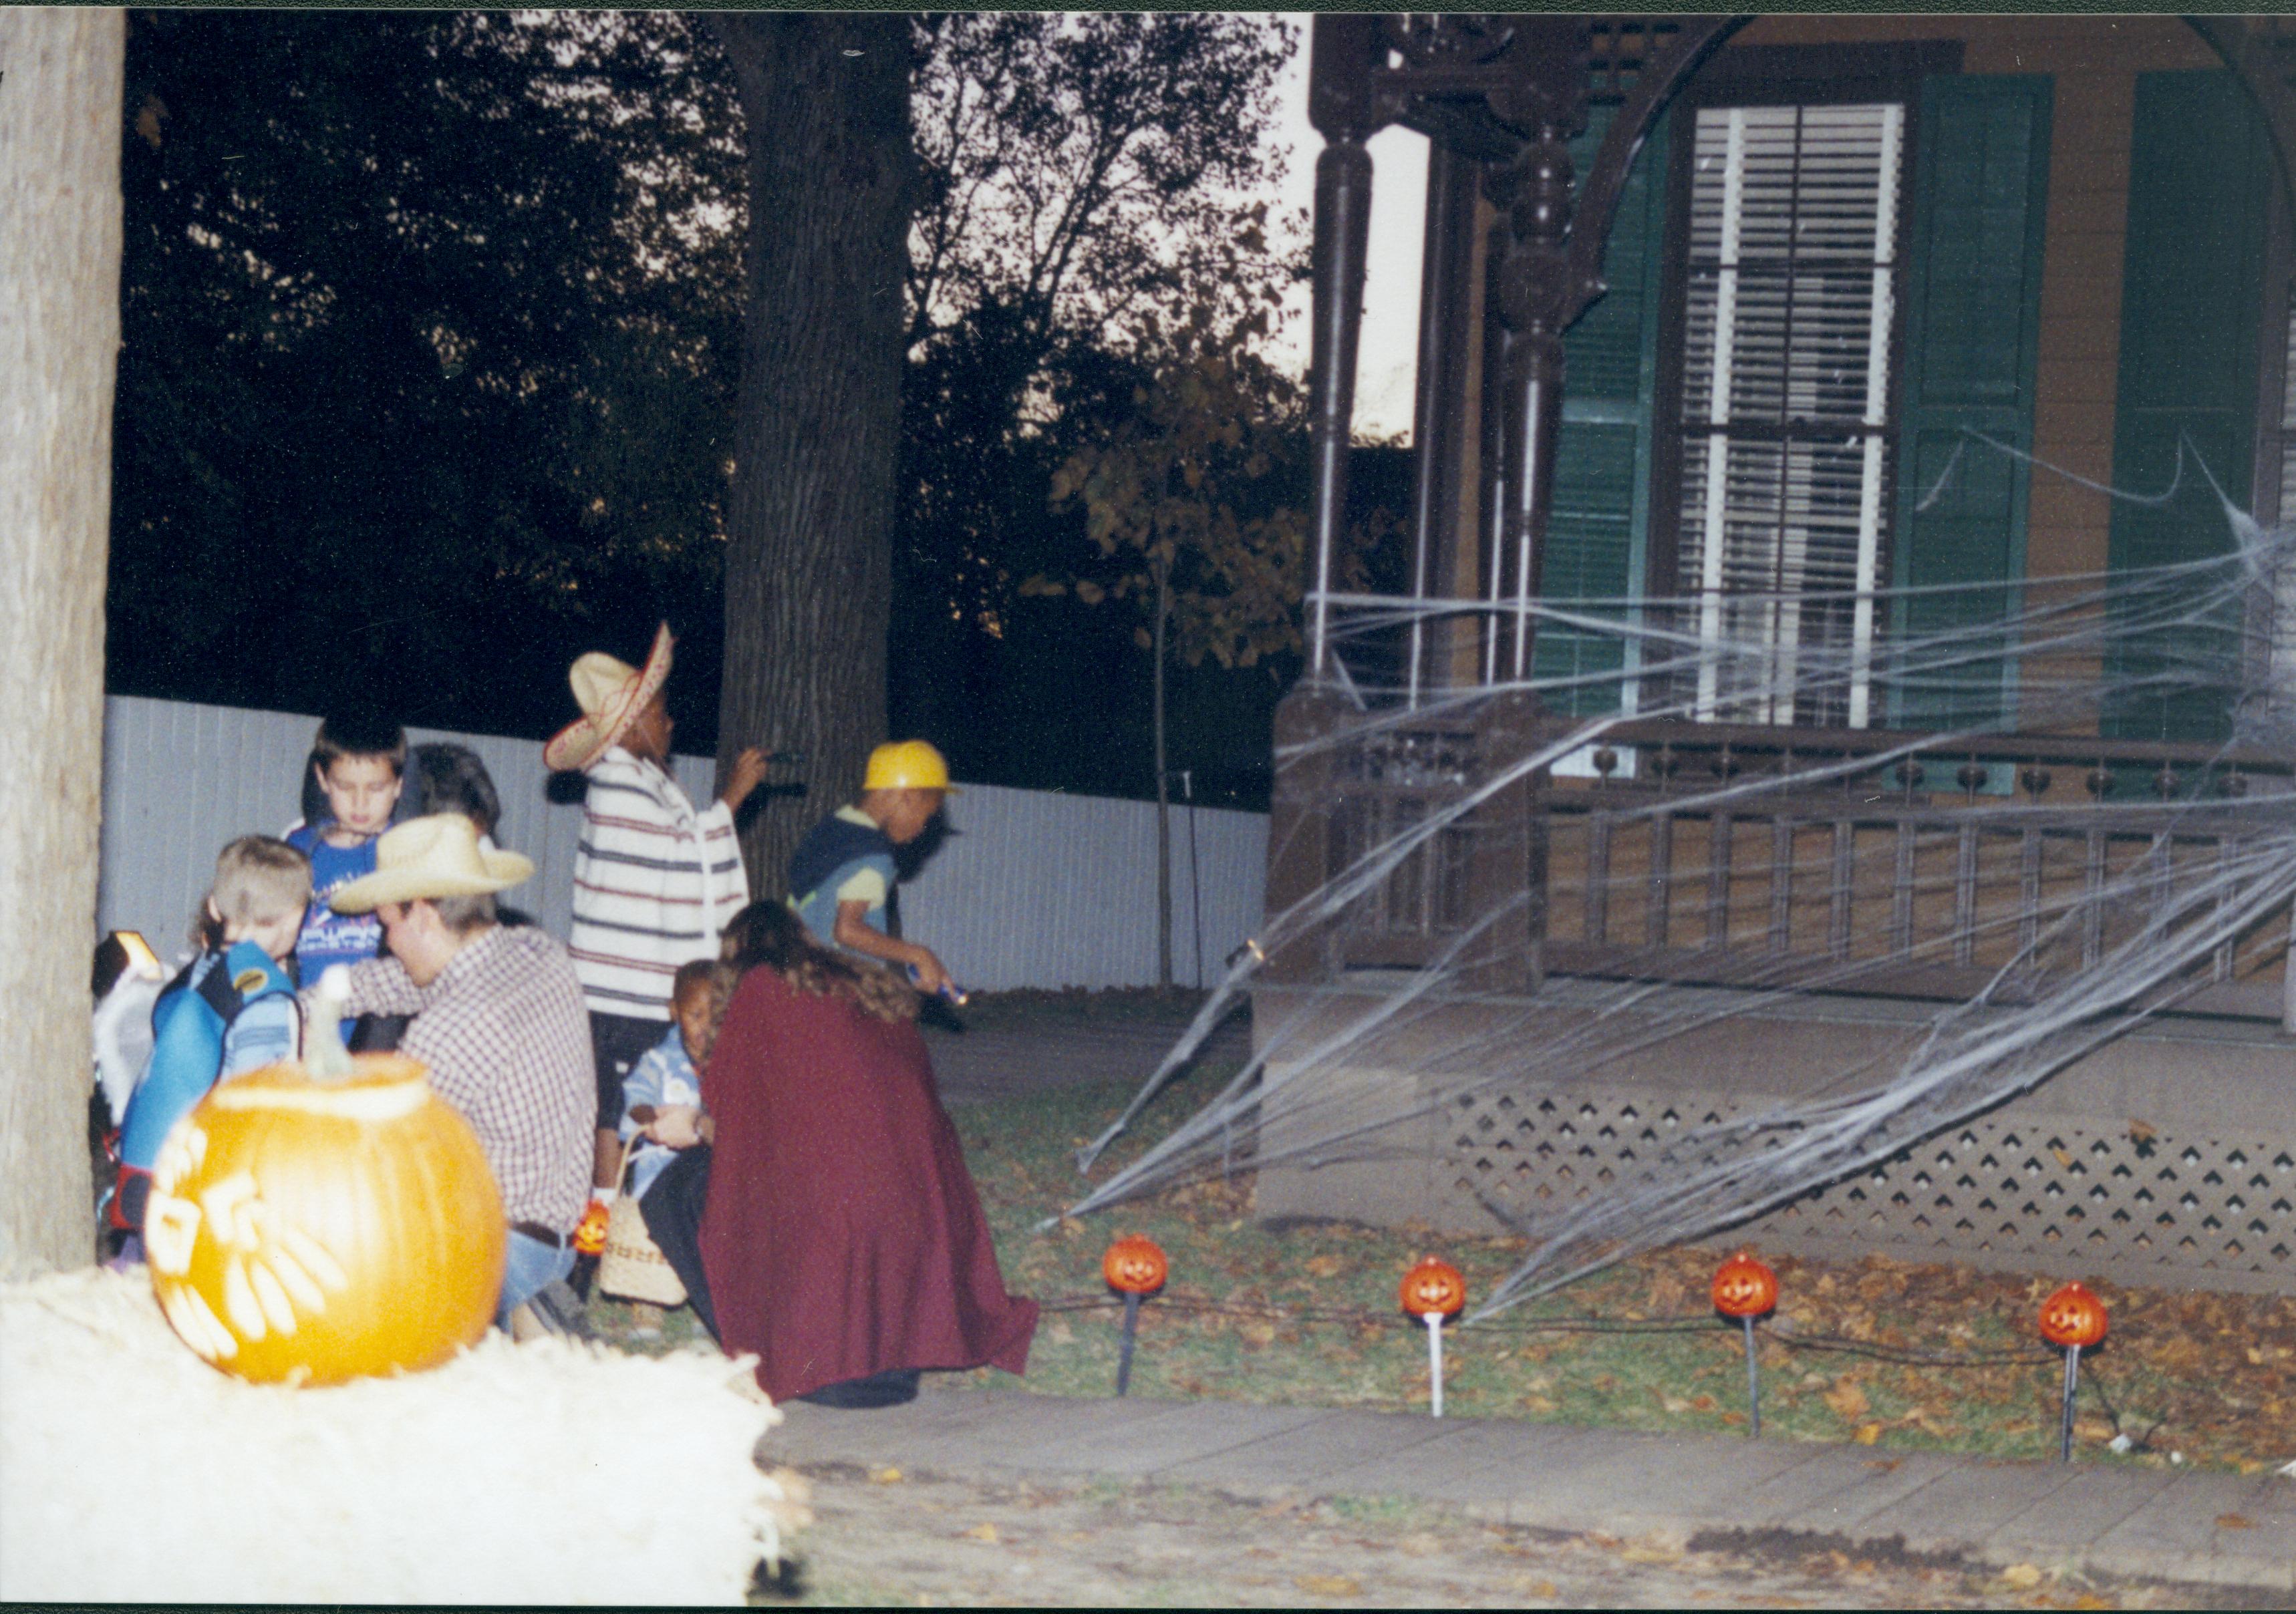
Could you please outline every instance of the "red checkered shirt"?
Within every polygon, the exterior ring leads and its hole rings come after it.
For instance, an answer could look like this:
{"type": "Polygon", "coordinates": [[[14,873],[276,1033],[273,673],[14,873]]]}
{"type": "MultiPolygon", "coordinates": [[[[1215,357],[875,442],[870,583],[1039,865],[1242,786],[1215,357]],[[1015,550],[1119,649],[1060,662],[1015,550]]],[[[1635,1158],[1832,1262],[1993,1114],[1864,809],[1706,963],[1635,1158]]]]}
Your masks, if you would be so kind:
{"type": "Polygon", "coordinates": [[[576,1226],[590,1194],[596,1104],[592,1045],[580,985],[564,946],[535,928],[497,926],[480,932],[461,949],[429,987],[417,987],[397,958],[382,957],[352,967],[349,1013],[413,1015],[399,1051],[429,1067],[431,1085],[473,1127],[493,1169],[509,1222],[535,1222],[565,1233],[576,1226]]]}

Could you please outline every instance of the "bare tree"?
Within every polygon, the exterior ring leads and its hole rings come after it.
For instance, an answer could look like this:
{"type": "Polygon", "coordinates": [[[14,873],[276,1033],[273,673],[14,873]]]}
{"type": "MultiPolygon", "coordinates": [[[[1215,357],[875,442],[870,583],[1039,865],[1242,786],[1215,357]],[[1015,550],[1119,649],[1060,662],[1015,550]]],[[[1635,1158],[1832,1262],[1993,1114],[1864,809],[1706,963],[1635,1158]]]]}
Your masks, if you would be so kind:
{"type": "Polygon", "coordinates": [[[816,795],[810,803],[768,802],[751,822],[742,841],[757,889],[778,892],[788,856],[811,819],[858,785],[866,752],[882,737],[886,717],[886,628],[891,589],[891,531],[904,355],[903,279],[910,211],[909,21],[899,14],[717,12],[710,19],[736,72],[748,138],[748,249],[742,368],[725,574],[726,635],[719,734],[720,768],[750,743],[804,750],[816,795]]]}
{"type": "Polygon", "coordinates": [[[9,1057],[0,1068],[0,1277],[89,1263],[95,1254],[90,1171],[85,1140],[90,1065],[87,977],[95,906],[102,771],[104,605],[121,230],[119,170],[124,13],[114,9],[0,9],[0,911],[9,917],[10,945],[0,952],[0,1027],[5,1027],[9,1057]]]}

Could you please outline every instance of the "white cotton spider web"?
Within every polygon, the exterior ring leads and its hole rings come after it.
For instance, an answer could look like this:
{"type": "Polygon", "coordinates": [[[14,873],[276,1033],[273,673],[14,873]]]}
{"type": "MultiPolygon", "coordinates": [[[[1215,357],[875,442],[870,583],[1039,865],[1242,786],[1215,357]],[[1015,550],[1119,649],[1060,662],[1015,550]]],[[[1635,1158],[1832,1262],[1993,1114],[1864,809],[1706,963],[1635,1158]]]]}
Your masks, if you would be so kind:
{"type": "MultiPolygon", "coordinates": [[[[1613,823],[1703,813],[1890,770],[1988,736],[2094,729],[2108,703],[2216,692],[2234,701],[2232,749],[2296,751],[2296,529],[2265,529],[2217,490],[2233,539],[2225,554],[2151,568],[2061,577],[2016,586],[2014,607],[1988,619],[1899,635],[1867,652],[1813,642],[1783,662],[1774,646],[1742,639],[1704,640],[1669,624],[1697,620],[1693,602],[1617,599],[1508,603],[1541,625],[1635,647],[1620,666],[1423,696],[1412,709],[1373,704],[1355,680],[1359,717],[1342,733],[1278,750],[1278,769],[1406,727],[1469,720],[1489,700],[1528,693],[1558,704],[1631,678],[1643,692],[1639,710],[1587,716],[1356,855],[1316,890],[1273,915],[1122,1113],[1077,1157],[1086,1172],[1190,1061],[1272,954],[1372,900],[1410,859],[1502,791],[1592,747],[1622,723],[1693,716],[1694,696],[1650,697],[1719,666],[1734,700],[1752,709],[1781,692],[1841,690],[1861,676],[1903,700],[1948,701],[1997,690],[2005,657],[2019,666],[2013,709],[1891,747],[1607,808],[1613,823]]],[[[2042,1082],[2079,1058],[2181,1002],[2232,959],[2251,972],[2282,954],[2296,888],[2296,811],[2289,795],[2204,796],[2211,766],[2188,767],[2192,782],[2162,804],[2168,816],[2145,853],[2077,889],[2038,892],[2019,907],[1971,915],[1961,946],[2006,955],[1981,992],[1936,1010],[1915,1048],[1840,1071],[1815,1094],[1693,1130],[1604,1191],[1561,1211],[1521,1213],[1484,1201],[1529,1236],[1529,1254],[1469,1319],[1484,1318],[1635,1253],[1703,1236],[1845,1177],[2042,1082]],[[2213,867],[2194,879],[2174,848],[2185,828],[2218,844],[2213,867]]],[[[1168,1135],[1092,1188],[1066,1212],[1073,1217],[1234,1168],[1240,1150],[1257,1168],[1376,1157],[1400,1120],[1494,1088],[1537,1094],[1767,1002],[1843,991],[1948,944],[1941,936],[1901,950],[1882,933],[1898,920],[1867,912],[1815,970],[1807,954],[1743,968],[1728,993],[1684,991],[1660,979],[1558,980],[1533,997],[1481,999],[1487,1013],[1464,1032],[1444,1008],[1473,991],[1464,963],[1497,927],[1520,925],[1534,896],[1527,888],[1488,905],[1400,983],[1376,994],[1331,982],[1286,987],[1300,1005],[1267,1026],[1245,1067],[1168,1135]],[[1391,1062],[1398,1048],[1426,1081],[1416,1102],[1366,1114],[1339,1073],[1391,1062]],[[1260,1125],[1280,1100],[1281,1135],[1260,1125]]],[[[1334,633],[1340,643],[1487,609],[1472,602],[1333,597],[1356,610],[1334,633]]],[[[1912,602],[1992,603],[2010,590],[1993,582],[1878,592],[1876,615],[1912,602]]],[[[1978,806],[1974,789],[1956,825],[2006,823],[2031,808],[1978,806]]],[[[2105,822],[2120,804],[2050,807],[2059,827],[2105,822]]],[[[1972,433],[1923,500],[1938,499],[1969,446],[2031,458],[1972,433]]],[[[2175,481],[2161,494],[2112,496],[2157,508],[2177,496],[2185,473],[2181,450],[2175,481]]]]}

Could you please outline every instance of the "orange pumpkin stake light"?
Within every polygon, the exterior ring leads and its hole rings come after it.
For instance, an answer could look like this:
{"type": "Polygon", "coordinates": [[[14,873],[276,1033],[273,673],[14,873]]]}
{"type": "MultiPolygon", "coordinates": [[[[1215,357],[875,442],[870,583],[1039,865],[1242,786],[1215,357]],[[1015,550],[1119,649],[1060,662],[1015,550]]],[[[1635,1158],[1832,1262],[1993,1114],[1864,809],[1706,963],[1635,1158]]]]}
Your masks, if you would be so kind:
{"type": "Polygon", "coordinates": [[[1431,1415],[1439,1419],[1443,1414],[1443,1371],[1441,1333],[1442,1323],[1464,1307],[1465,1282],[1456,1266],[1431,1255],[1420,1260],[1403,1278],[1399,1293],[1402,1308],[1423,1320],[1428,1331],[1431,1394],[1431,1415]]]}
{"type": "Polygon", "coordinates": [[[156,1295],[174,1331],[210,1364],[250,1382],[322,1385],[433,1367],[483,1337],[493,1315],[506,1258],[503,1204],[478,1140],[467,1123],[431,1091],[424,1066],[398,1055],[360,1056],[345,1079],[329,1080],[312,1068],[289,1061],[221,1083],[170,1133],[156,1164],[144,1233],[156,1295]]]}
{"type": "Polygon", "coordinates": [[[1168,1275],[1168,1264],[1164,1251],[1145,1235],[1131,1234],[1119,1238],[1103,1255],[1103,1275],[1108,1285],[1124,1297],[1125,1310],[1121,1330],[1116,1396],[1127,1395],[1140,1306],[1145,1298],[1161,1290],[1168,1275]]]}
{"type": "Polygon", "coordinates": [[[1779,1288],[1775,1272],[1753,1256],[1742,1250],[1726,1260],[1717,1271],[1711,1285],[1711,1298],[1717,1312],[1740,1323],[1743,1330],[1750,1397],[1749,1438],[1759,1437],[1759,1372],[1754,1331],[1755,1320],[1775,1309],[1779,1288]]]}
{"type": "Polygon", "coordinates": [[[2061,1462],[2070,1462],[2079,1356],[2082,1349],[2100,1343],[2107,1334],[2107,1310],[2098,1297],[2077,1281],[2063,1285],[2045,1301],[2038,1319],[2043,1337],[2066,1351],[2062,1406],[2061,1462]]]}

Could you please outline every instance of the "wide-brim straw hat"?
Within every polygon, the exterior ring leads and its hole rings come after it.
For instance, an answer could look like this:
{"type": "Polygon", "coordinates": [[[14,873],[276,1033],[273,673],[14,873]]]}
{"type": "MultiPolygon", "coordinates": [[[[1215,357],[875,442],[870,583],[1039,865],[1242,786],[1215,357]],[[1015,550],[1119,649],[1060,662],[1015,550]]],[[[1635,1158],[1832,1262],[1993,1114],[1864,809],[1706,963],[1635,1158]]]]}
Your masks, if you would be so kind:
{"type": "Polygon", "coordinates": [[[674,639],[666,622],[660,627],[644,667],[637,669],[605,652],[588,652],[578,659],[570,669],[569,682],[583,716],[547,742],[543,760],[551,772],[584,771],[607,750],[619,741],[660,690],[671,668],[674,639]]]}
{"type": "Polygon", "coordinates": [[[481,848],[477,825],[463,815],[449,813],[415,818],[388,831],[376,843],[377,871],[339,888],[327,901],[337,913],[365,914],[383,904],[493,893],[523,882],[535,873],[532,860],[517,853],[481,848]]]}

